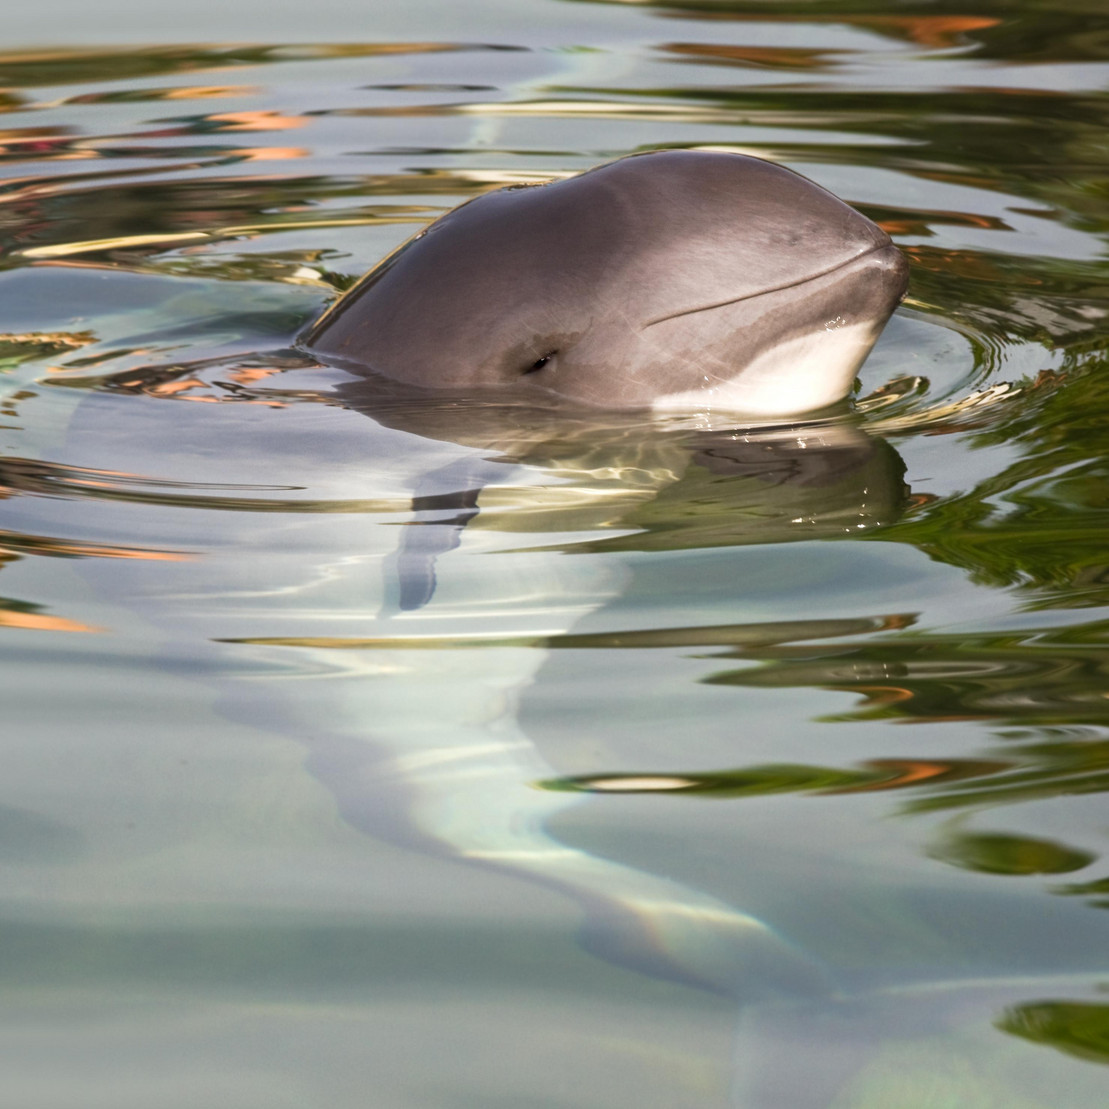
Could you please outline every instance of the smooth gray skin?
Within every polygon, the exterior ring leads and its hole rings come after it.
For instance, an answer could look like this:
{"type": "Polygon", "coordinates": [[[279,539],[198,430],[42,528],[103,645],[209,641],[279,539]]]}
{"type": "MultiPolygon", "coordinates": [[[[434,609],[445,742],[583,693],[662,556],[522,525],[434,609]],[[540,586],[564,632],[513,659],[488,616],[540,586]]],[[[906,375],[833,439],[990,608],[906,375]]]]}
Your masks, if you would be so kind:
{"type": "Polygon", "coordinates": [[[301,344],[319,360],[431,390],[495,388],[501,397],[549,404],[553,396],[605,408],[689,408],[707,405],[767,416],[788,415],[830,405],[849,393],[856,370],[907,288],[907,262],[881,229],[819,186],[776,164],[737,154],[699,151],[664,151],[632,156],[553,184],[502,189],[467,202],[438,220],[373,269],[312,326],[301,344]]]}

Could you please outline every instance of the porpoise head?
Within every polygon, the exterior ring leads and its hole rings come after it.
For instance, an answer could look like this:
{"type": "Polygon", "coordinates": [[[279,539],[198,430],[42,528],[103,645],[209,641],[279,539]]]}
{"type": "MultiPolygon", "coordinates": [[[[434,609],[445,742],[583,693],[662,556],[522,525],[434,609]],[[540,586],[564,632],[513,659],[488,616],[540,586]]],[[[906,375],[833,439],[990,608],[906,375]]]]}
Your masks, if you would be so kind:
{"type": "Polygon", "coordinates": [[[430,225],[372,270],[318,320],[302,343],[319,360],[434,391],[495,389],[499,399],[541,404],[561,400],[603,408],[722,409],[763,417],[787,416],[831,405],[848,395],[858,368],[907,289],[907,263],[883,230],[828,192],[784,167],[744,155],[706,151],[664,151],[627,157],[554,184],[504,188],[465,203],[430,225]]]}

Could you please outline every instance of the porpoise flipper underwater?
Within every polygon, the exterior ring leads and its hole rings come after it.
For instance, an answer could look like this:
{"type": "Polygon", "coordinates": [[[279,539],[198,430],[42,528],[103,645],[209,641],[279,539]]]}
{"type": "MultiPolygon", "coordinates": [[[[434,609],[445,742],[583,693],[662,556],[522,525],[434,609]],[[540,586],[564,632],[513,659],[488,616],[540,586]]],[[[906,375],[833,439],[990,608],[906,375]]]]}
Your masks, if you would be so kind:
{"type": "Polygon", "coordinates": [[[504,467],[480,457],[467,456],[429,473],[417,480],[412,499],[412,519],[404,525],[397,552],[384,565],[386,592],[384,612],[394,610],[402,612],[421,608],[430,601],[435,591],[437,558],[460,545],[462,529],[479,513],[478,498],[485,485],[503,472],[504,467]]]}

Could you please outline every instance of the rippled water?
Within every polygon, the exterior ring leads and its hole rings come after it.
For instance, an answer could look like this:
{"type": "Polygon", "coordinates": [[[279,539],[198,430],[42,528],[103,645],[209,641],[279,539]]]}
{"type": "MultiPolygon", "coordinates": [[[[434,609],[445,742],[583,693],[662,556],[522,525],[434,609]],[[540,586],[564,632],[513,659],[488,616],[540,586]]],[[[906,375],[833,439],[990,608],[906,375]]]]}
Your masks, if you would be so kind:
{"type": "MultiPolygon", "coordinates": [[[[0,644],[6,676],[0,833],[4,1102],[24,1106],[491,1106],[1085,1107],[1102,1102],[1109,1035],[1104,792],[1109,786],[1106,313],[1109,309],[1109,23],[1092,1],[951,5],[526,2],[497,41],[391,10],[379,36],[319,46],[11,47],[0,58],[0,644]],[[797,168],[883,224],[912,260],[912,291],[864,368],[853,409],[806,431],[704,430],[695,421],[561,420],[530,412],[392,404],[290,349],[297,332],[365,269],[438,213],[493,187],[558,177],[637,149],[699,145],[755,153],[797,168]]],[[[473,14],[484,36],[503,0],[473,14]]]]}

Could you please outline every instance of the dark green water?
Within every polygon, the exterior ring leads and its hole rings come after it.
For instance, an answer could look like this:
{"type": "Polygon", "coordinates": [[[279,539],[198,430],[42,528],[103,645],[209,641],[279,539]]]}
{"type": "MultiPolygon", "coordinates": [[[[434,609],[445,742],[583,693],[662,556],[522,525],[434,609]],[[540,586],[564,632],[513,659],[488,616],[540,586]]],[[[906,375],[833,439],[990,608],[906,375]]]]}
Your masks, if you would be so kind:
{"type": "Polygon", "coordinates": [[[0,57],[0,629],[5,694],[0,767],[0,1102],[17,1107],[701,1107],[1083,1107],[1101,1104],[1109,1075],[1109,896],[1103,792],[1109,788],[1109,264],[1109,21],[1094,2],[605,4],[501,0],[466,12],[395,7],[361,27],[321,6],[319,32],[258,16],[252,46],[182,45],[122,22],[44,29],[37,15],[0,57]],[[288,350],[295,334],[359,274],[429,219],[485,189],[572,173],[627,152],[676,145],[746,150],[797,168],[883,224],[912,260],[912,291],[864,368],[853,410],[812,431],[720,437],[689,421],[562,422],[483,410],[420,412],[387,406],[288,350]],[[478,513],[446,551],[441,517],[412,515],[412,497],[453,494],[479,483],[478,513]],[[440,548],[430,601],[398,614],[399,576],[429,533],[440,548]]]}

